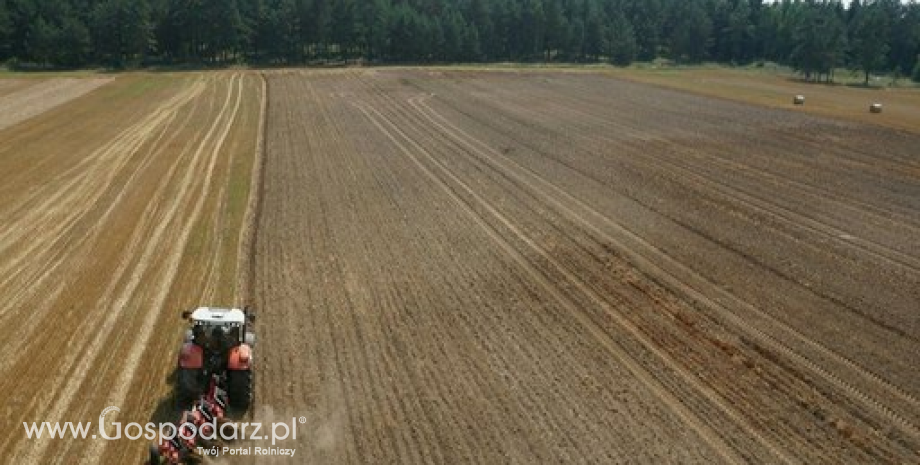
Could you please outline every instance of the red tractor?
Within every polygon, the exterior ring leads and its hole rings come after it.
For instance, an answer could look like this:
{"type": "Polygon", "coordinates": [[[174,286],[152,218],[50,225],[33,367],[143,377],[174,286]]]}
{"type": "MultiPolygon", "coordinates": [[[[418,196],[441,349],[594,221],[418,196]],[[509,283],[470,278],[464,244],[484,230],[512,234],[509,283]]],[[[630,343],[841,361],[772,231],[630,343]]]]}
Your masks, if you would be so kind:
{"type": "Polygon", "coordinates": [[[201,307],[191,311],[183,312],[183,317],[191,322],[191,327],[186,333],[185,341],[181,348],[178,360],[177,393],[180,405],[184,408],[205,393],[211,380],[216,379],[222,380],[223,385],[218,387],[226,391],[232,408],[244,411],[248,409],[252,400],[253,382],[252,374],[255,337],[251,327],[256,317],[247,309],[201,307]]]}

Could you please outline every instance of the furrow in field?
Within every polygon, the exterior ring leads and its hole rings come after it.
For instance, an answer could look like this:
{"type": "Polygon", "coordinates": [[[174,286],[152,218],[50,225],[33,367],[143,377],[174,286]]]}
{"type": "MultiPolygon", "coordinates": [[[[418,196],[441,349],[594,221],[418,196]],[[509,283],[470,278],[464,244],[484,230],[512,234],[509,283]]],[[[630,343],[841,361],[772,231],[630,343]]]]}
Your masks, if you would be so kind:
{"type": "MultiPolygon", "coordinates": [[[[535,243],[518,230],[513,224],[484,199],[480,197],[466,184],[433,159],[429,153],[376,110],[372,108],[362,108],[368,116],[375,115],[381,120],[386,121],[389,128],[383,126],[379,120],[371,121],[408,155],[415,161],[419,169],[451,195],[454,200],[480,227],[489,232],[492,239],[498,243],[506,253],[514,256],[520,267],[528,273],[531,279],[542,284],[543,289],[581,321],[592,335],[639,379],[673,412],[697,433],[722,459],[732,463],[741,462],[734,450],[726,446],[722,438],[700,419],[693,414],[666,388],[661,386],[655,378],[643,368],[592,321],[583,315],[582,311],[570,301],[558,292],[556,286],[552,283],[498,233],[493,230],[453,189],[446,181],[416,158],[416,153],[426,158],[441,170],[440,174],[459,186],[508,229],[514,233],[544,259],[563,271],[561,267],[535,243]],[[413,147],[414,151],[399,143],[394,134],[398,134],[413,147]]],[[[565,273],[567,278],[587,294],[591,293],[573,275],[565,273]]],[[[601,299],[596,299],[596,304],[603,305],[601,299]]],[[[626,328],[631,328],[623,321],[619,321],[626,328]]],[[[632,328],[633,337],[639,335],[632,328]]]]}
{"type": "MultiPolygon", "coordinates": [[[[815,287],[806,282],[801,286],[809,286],[808,292],[819,293],[822,298],[833,301],[834,305],[842,305],[850,311],[858,312],[861,317],[868,318],[877,324],[878,324],[891,331],[907,331],[906,335],[912,334],[910,325],[905,326],[903,325],[899,326],[903,329],[897,329],[891,325],[895,323],[886,323],[883,317],[890,313],[885,308],[881,309],[883,313],[878,315],[877,309],[871,308],[859,308],[845,302],[841,302],[839,297],[834,297],[833,294],[827,294],[826,290],[822,289],[822,287],[815,287]]],[[[589,178],[595,180],[599,183],[609,185],[609,182],[605,182],[604,177],[597,175],[598,171],[602,171],[597,169],[591,170],[573,163],[577,162],[568,162],[558,161],[575,172],[580,173],[589,178]]],[[[661,204],[650,204],[644,200],[639,202],[644,204],[646,207],[656,211],[664,215],[670,215],[670,218],[674,219],[673,213],[661,212],[661,204]]],[[[891,301],[891,303],[897,306],[903,306],[906,302],[902,299],[898,302],[893,295],[891,298],[884,296],[884,301],[879,301],[876,305],[882,305],[886,302],[891,301]]],[[[642,149],[637,148],[621,147],[621,150],[628,151],[626,153],[637,151],[639,152],[635,155],[640,158],[645,157],[642,153],[642,149]]],[[[644,170],[647,170],[651,165],[647,163],[640,165],[635,163],[637,172],[640,173],[644,170]]],[[[880,280],[877,276],[870,275],[863,278],[866,279],[870,279],[876,281],[880,280]]],[[[823,249],[815,249],[816,245],[810,245],[809,247],[813,250],[821,253],[825,253],[823,249]]],[[[538,153],[542,153],[543,148],[534,145],[533,149],[538,153]]],[[[615,184],[611,186],[618,191],[623,191],[623,188],[619,185],[615,184]]],[[[630,198],[634,197],[627,188],[624,195],[630,198]]],[[[604,145],[597,145],[596,150],[604,150],[604,145]]],[[[762,266],[770,266],[770,263],[758,263],[762,266]]],[[[778,273],[781,271],[775,269],[775,265],[769,269],[773,270],[778,273]]],[[[915,347],[912,349],[908,347],[904,347],[904,349],[915,351],[915,347]]],[[[556,110],[554,114],[555,115],[565,110],[556,110]]],[[[692,190],[694,185],[690,184],[686,186],[692,190]]],[[[721,246],[731,246],[731,244],[726,244],[722,243],[721,246]]],[[[847,293],[852,295],[852,291],[844,291],[842,291],[847,293]]],[[[614,152],[618,158],[622,155],[614,152]]],[[[610,168],[605,167],[601,170],[609,170],[610,168]]],[[[569,152],[578,151],[577,147],[575,150],[570,150],[569,152]]],[[[483,101],[482,103],[487,105],[489,102],[483,101]]],[[[901,322],[901,319],[891,321],[901,322]]],[[[592,134],[598,133],[595,130],[592,134]]],[[[744,253],[742,250],[737,253],[744,253]]],[[[702,227],[706,230],[706,225],[702,227]]],[[[602,159],[597,158],[598,162],[602,159]]],[[[828,276],[833,276],[833,274],[829,274],[828,276]]],[[[882,284],[881,280],[878,284],[882,284]]],[[[715,240],[719,240],[717,237],[715,240]]],[[[800,247],[798,244],[796,247],[800,247]]],[[[801,272],[797,273],[801,275],[801,272]]],[[[843,289],[842,287],[837,289],[843,289]]],[[[739,212],[740,214],[744,212],[739,212]]],[[[608,148],[609,144],[607,144],[608,148]]]]}
{"type": "MultiPolygon", "coordinates": [[[[882,390],[906,403],[902,408],[916,408],[917,402],[913,397],[875,374],[859,366],[847,358],[829,350],[819,342],[805,336],[796,330],[773,319],[766,319],[773,326],[777,326],[777,329],[773,329],[772,334],[789,335],[795,338],[795,345],[805,345],[817,353],[817,357],[821,364],[816,364],[791,350],[789,345],[774,341],[778,346],[777,350],[795,360],[802,361],[812,370],[817,370],[819,375],[826,377],[862,402],[868,403],[870,408],[877,409],[884,415],[911,432],[915,432],[916,427],[898,412],[894,411],[869,395],[842,381],[823,366],[827,357],[834,361],[837,370],[852,370],[856,375],[861,376],[871,383],[871,390],[882,390]]],[[[472,151],[478,152],[483,159],[495,164],[494,158],[510,161],[507,157],[467,133],[462,136],[454,136],[461,140],[464,136],[469,141],[465,144],[478,144],[480,148],[467,145],[472,151]]],[[[450,124],[420,99],[414,103],[445,123],[450,124]]],[[[570,201],[573,199],[557,188],[554,189],[559,196],[551,196],[556,199],[562,198],[570,201]]],[[[758,330],[751,328],[759,338],[766,336],[758,330]]],[[[608,234],[599,236],[607,240],[613,240],[608,234]]],[[[658,264],[669,262],[655,257],[658,264]]],[[[579,217],[581,223],[588,225],[587,221],[579,217]]],[[[589,211],[594,216],[601,216],[595,211],[589,211]]],[[[752,306],[746,304],[743,306],[750,310],[752,306]]],[[[441,126],[446,132],[452,130],[441,126]]],[[[453,131],[463,131],[454,127],[453,131]]],[[[509,169],[504,166],[497,169],[509,169]]],[[[742,321],[735,319],[736,323],[742,321]]],[[[709,303],[715,304],[714,300],[709,303]]]]}
{"type": "MultiPolygon", "coordinates": [[[[801,362],[838,387],[852,395],[855,399],[866,404],[878,413],[904,428],[912,437],[917,435],[917,427],[908,420],[913,414],[900,412],[916,409],[918,404],[914,397],[888,381],[860,366],[848,358],[829,349],[818,341],[804,335],[797,330],[773,318],[751,305],[732,297],[728,300],[739,309],[753,311],[766,322],[768,330],[775,337],[793,341],[788,343],[775,342],[778,346],[778,351],[785,354],[793,353],[789,344],[798,347],[806,347],[811,358],[795,353],[790,357],[801,362]],[[858,389],[853,385],[844,381],[834,374],[838,370],[851,371],[856,378],[861,378],[866,387],[858,389]],[[865,392],[884,392],[896,401],[897,408],[889,407],[865,392]],[[836,370],[830,371],[823,367],[829,361],[834,362],[836,370]]],[[[488,150],[491,155],[512,163],[514,161],[481,141],[477,141],[481,149],[488,150]]],[[[558,196],[552,196],[553,199],[574,200],[571,195],[555,187],[558,196]]],[[[659,265],[668,264],[673,266],[675,261],[647,254],[659,265]]],[[[707,292],[720,291],[716,294],[726,294],[716,286],[706,285],[707,292]]],[[[711,305],[718,305],[724,315],[728,315],[728,309],[712,301],[711,305]]],[[[592,209],[589,214],[599,218],[605,216],[592,209]]],[[[629,250],[648,250],[646,243],[644,247],[628,247],[629,250]]],[[[580,208],[590,208],[582,203],[580,208]]],[[[737,317],[733,317],[736,323],[740,323],[737,317]]],[[[605,221],[610,222],[609,218],[605,217],[605,221]]],[[[764,337],[764,333],[757,336],[764,337]]],[[[476,139],[467,135],[472,140],[476,139]]]]}
{"type": "Polygon", "coordinates": [[[910,463],[919,455],[917,381],[903,355],[917,352],[908,314],[910,290],[888,277],[916,275],[909,260],[917,249],[903,241],[917,230],[910,192],[916,187],[903,133],[887,141],[893,151],[872,167],[871,134],[850,125],[665,91],[640,85],[621,85],[588,73],[424,71],[395,69],[366,71],[338,70],[269,73],[263,176],[251,269],[252,297],[260,313],[255,418],[265,420],[305,414],[309,420],[296,444],[303,460],[317,463],[664,462],[910,463]],[[781,167],[805,167],[803,174],[760,168],[786,146],[791,152],[781,167]],[[887,226],[889,231],[856,244],[833,235],[887,226]],[[832,199],[830,176],[857,183],[847,196],[832,199]],[[818,138],[795,133],[799,122],[828,132],[818,138]],[[747,142],[751,157],[734,156],[730,148],[747,142]],[[903,301],[885,313],[876,307],[895,299],[903,301]],[[746,140],[743,132],[752,127],[763,133],[746,140]],[[875,322],[892,314],[890,328],[875,322]]]}

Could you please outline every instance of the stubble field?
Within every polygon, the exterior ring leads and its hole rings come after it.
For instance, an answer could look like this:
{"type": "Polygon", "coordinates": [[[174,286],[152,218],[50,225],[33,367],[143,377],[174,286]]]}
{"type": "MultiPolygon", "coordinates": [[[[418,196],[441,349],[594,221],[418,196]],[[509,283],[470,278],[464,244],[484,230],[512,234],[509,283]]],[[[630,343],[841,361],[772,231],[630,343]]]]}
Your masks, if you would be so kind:
{"type": "Polygon", "coordinates": [[[4,219],[0,237],[0,334],[3,356],[0,365],[0,433],[0,463],[122,463],[138,461],[145,444],[141,441],[27,439],[22,422],[95,421],[107,405],[122,409],[107,421],[147,423],[167,401],[179,338],[179,311],[205,301],[234,302],[237,285],[237,251],[247,203],[262,92],[259,76],[216,72],[209,75],[168,76],[128,75],[73,100],[63,101],[60,89],[84,89],[100,83],[91,79],[35,81],[2,98],[9,113],[34,112],[34,117],[0,131],[0,171],[5,174],[0,190],[0,214],[4,219]],[[28,110],[29,104],[47,111],[28,110]]]}

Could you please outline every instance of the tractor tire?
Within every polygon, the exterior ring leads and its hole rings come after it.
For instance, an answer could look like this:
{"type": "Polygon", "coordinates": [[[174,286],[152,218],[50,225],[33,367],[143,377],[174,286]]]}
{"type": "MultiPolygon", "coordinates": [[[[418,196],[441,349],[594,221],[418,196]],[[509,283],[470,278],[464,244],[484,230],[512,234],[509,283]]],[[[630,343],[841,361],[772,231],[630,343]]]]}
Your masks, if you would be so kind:
{"type": "Polygon", "coordinates": [[[149,448],[149,452],[148,465],[159,465],[162,463],[161,456],[159,451],[159,447],[156,445],[151,445],[149,448]]]}
{"type": "Polygon", "coordinates": [[[249,370],[242,370],[238,371],[227,371],[227,394],[229,398],[229,403],[231,407],[244,411],[248,409],[251,403],[252,397],[252,372],[249,370]]]}
{"type": "Polygon", "coordinates": [[[204,463],[204,457],[195,450],[191,450],[188,454],[184,459],[182,463],[186,465],[198,465],[204,463]]]}
{"type": "Polygon", "coordinates": [[[197,369],[180,369],[178,370],[177,383],[177,401],[180,408],[186,408],[192,404],[198,397],[204,393],[205,387],[202,382],[202,371],[197,369]]]}

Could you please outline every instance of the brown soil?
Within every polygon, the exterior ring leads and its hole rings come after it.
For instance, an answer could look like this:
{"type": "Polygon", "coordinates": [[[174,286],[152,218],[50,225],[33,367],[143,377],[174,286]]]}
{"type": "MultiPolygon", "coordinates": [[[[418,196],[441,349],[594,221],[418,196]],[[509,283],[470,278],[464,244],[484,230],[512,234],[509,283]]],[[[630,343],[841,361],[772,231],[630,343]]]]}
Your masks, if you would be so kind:
{"type": "Polygon", "coordinates": [[[915,134],[717,100],[617,80],[599,73],[379,71],[281,72],[270,76],[263,192],[255,251],[254,286],[259,332],[256,419],[307,417],[296,442],[298,463],[637,463],[912,463],[920,460],[920,321],[915,313],[920,301],[920,168],[915,134]]]}

